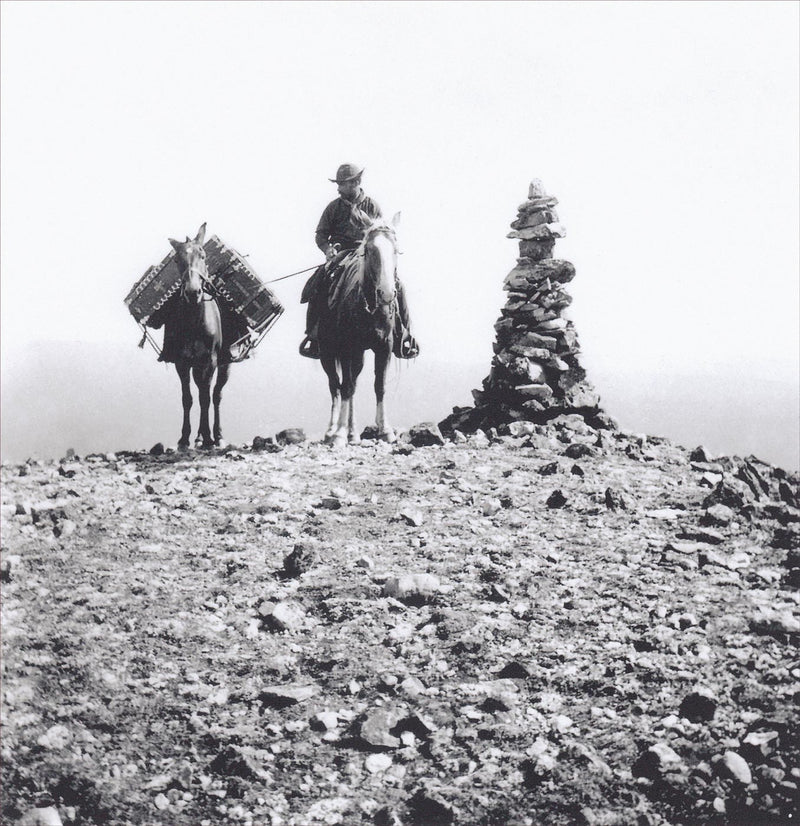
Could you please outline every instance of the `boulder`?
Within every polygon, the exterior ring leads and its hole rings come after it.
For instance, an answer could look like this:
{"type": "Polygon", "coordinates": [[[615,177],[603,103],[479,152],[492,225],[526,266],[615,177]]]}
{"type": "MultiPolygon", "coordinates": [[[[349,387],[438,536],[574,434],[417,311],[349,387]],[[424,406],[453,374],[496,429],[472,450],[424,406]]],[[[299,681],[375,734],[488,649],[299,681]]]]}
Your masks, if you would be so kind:
{"type": "Polygon", "coordinates": [[[535,399],[548,399],[553,397],[553,390],[546,384],[531,383],[531,384],[518,385],[514,388],[515,392],[526,399],[534,398],[535,399]]]}
{"type": "Polygon", "coordinates": [[[307,441],[306,434],[302,428],[288,428],[276,433],[275,440],[279,445],[286,445],[301,444],[307,441]]]}
{"type": "Polygon", "coordinates": [[[699,462],[708,463],[713,461],[712,455],[704,446],[698,446],[690,453],[689,458],[691,462],[699,462]]]}
{"type": "Polygon", "coordinates": [[[701,519],[702,526],[727,526],[734,519],[735,515],[733,510],[724,504],[719,503],[709,507],[701,519]]]}
{"type": "Polygon", "coordinates": [[[717,705],[716,699],[712,693],[705,689],[700,689],[687,695],[681,703],[679,712],[681,716],[693,722],[707,722],[713,719],[716,711],[717,705]]]}
{"type": "Polygon", "coordinates": [[[451,795],[447,794],[445,790],[434,787],[431,783],[426,783],[423,787],[418,788],[407,804],[412,813],[415,823],[426,826],[449,826],[456,822],[456,814],[450,802],[451,795]]]}
{"type": "Polygon", "coordinates": [[[752,774],[749,766],[745,760],[737,753],[732,751],[726,751],[716,763],[715,767],[717,772],[720,777],[730,779],[742,786],[748,786],[752,781],[752,774]]]}
{"type": "Polygon", "coordinates": [[[440,582],[437,576],[425,573],[390,577],[383,586],[383,595],[395,598],[401,601],[426,601],[435,595],[440,590],[440,582]]]}
{"type": "Polygon", "coordinates": [[[259,451],[276,452],[280,450],[280,446],[275,441],[272,437],[255,436],[252,441],[252,450],[259,451]]]}
{"type": "Polygon", "coordinates": [[[62,826],[62,820],[57,809],[53,806],[37,806],[27,811],[17,823],[17,826],[62,826]]]}
{"type": "Polygon", "coordinates": [[[586,444],[580,442],[576,442],[569,445],[564,451],[564,455],[572,459],[578,459],[586,457],[592,457],[597,455],[596,449],[586,444]]]}
{"type": "Polygon", "coordinates": [[[605,503],[607,508],[612,511],[627,510],[627,504],[625,499],[619,491],[610,487],[605,490],[605,503]]]}
{"type": "Polygon", "coordinates": [[[641,777],[656,781],[662,778],[663,774],[671,768],[677,768],[683,762],[679,755],[666,743],[656,743],[641,753],[631,768],[631,772],[634,777],[641,777]]]}
{"type": "Polygon", "coordinates": [[[262,780],[268,780],[271,775],[254,759],[245,754],[240,748],[230,744],[220,751],[209,765],[208,769],[211,773],[228,777],[238,777],[243,779],[255,781],[262,780]]]}
{"type": "Polygon", "coordinates": [[[397,748],[401,746],[400,738],[391,733],[401,720],[401,714],[391,709],[380,708],[369,712],[361,723],[358,731],[361,739],[370,746],[377,748],[397,748]]]}
{"type": "Polygon", "coordinates": [[[317,694],[319,690],[315,685],[304,685],[288,684],[286,685],[270,686],[262,689],[259,695],[259,702],[265,707],[280,709],[289,707],[304,702],[317,694]]]}
{"type": "Polygon", "coordinates": [[[313,568],[318,563],[318,555],[314,547],[309,542],[301,542],[296,544],[291,552],[284,557],[283,565],[285,573],[290,577],[297,577],[313,568]]]}
{"type": "Polygon", "coordinates": [[[258,609],[263,627],[268,630],[275,631],[290,631],[299,629],[303,624],[305,613],[299,604],[289,601],[275,603],[267,601],[262,603],[258,609]]]}
{"type": "Polygon", "coordinates": [[[417,447],[444,445],[445,441],[443,436],[437,424],[432,422],[423,422],[412,427],[409,432],[409,437],[411,444],[417,447]]]}

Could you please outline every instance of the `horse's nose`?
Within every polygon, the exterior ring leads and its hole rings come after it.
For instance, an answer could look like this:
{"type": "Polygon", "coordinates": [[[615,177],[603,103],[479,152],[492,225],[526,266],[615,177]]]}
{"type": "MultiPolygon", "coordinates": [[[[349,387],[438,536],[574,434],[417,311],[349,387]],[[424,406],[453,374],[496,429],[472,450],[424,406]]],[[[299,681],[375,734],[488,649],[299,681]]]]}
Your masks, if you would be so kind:
{"type": "Polygon", "coordinates": [[[190,304],[199,304],[202,299],[202,291],[193,286],[185,285],[183,289],[183,297],[186,302],[190,304]]]}

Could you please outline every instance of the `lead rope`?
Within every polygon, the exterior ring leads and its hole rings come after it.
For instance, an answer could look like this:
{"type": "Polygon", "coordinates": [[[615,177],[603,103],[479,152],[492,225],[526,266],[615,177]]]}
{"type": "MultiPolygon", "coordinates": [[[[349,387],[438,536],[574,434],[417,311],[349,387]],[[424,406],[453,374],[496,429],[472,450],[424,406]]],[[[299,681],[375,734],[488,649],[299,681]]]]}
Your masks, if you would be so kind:
{"type": "Polygon", "coordinates": [[[311,267],[277,278],[264,282],[265,284],[273,283],[284,280],[291,277],[317,269],[320,265],[318,264],[311,267]]]}
{"type": "MultiPolygon", "coordinates": [[[[320,265],[319,264],[294,272],[284,276],[269,280],[262,283],[268,284],[287,279],[291,277],[317,269],[320,265]]],[[[218,278],[224,275],[233,265],[234,261],[232,260],[226,268],[221,272],[214,277],[218,278]]],[[[248,258],[249,254],[241,255],[242,258],[248,258]]]]}

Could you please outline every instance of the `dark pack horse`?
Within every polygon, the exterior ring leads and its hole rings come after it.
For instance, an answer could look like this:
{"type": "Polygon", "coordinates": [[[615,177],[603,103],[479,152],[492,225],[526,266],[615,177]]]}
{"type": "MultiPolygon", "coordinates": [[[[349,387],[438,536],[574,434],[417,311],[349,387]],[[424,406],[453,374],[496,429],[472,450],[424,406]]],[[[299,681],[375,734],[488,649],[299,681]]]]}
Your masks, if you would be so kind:
{"type": "Polygon", "coordinates": [[[360,439],[355,425],[353,399],[358,378],[363,368],[365,351],[374,351],[374,388],[376,400],[376,425],[379,438],[390,443],[397,439],[388,421],[384,401],[387,369],[391,359],[395,332],[397,291],[396,276],[398,250],[395,229],[399,213],[389,226],[382,218],[374,222],[365,215],[365,235],[358,249],[349,257],[328,298],[327,306],[323,308],[319,323],[320,362],[327,375],[332,402],[330,420],[325,436],[326,443],[336,446],[358,443],[360,439]]]}
{"type": "Polygon", "coordinates": [[[176,254],[175,259],[182,279],[178,294],[169,301],[161,314],[165,329],[164,345],[166,361],[174,361],[182,385],[183,422],[178,448],[189,448],[191,428],[190,414],[193,403],[190,378],[197,385],[200,408],[200,419],[195,446],[205,448],[223,446],[220,412],[222,391],[229,378],[230,362],[225,358],[226,352],[223,337],[223,324],[220,309],[211,289],[203,244],[207,227],[203,223],[193,241],[187,237],[185,242],[168,239],[176,254]],[[212,399],[211,384],[217,374],[213,389],[214,426],[211,433],[209,411],[212,399]]]}

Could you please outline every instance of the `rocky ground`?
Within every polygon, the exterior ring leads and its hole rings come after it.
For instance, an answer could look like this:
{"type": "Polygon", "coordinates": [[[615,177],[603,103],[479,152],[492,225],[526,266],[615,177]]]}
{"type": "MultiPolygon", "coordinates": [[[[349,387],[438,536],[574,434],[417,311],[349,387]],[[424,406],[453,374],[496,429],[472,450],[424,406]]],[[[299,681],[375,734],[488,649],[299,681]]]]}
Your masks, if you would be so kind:
{"type": "Polygon", "coordinates": [[[796,822],[800,770],[797,707],[800,667],[798,477],[750,458],[714,458],[658,439],[594,429],[568,415],[546,426],[521,425],[438,445],[435,431],[418,427],[393,446],[368,441],[337,452],[317,443],[276,444],[264,439],[215,453],[121,452],[2,467],[3,823],[56,822],[155,826],[366,824],[434,826],[785,824],[796,822]]]}

